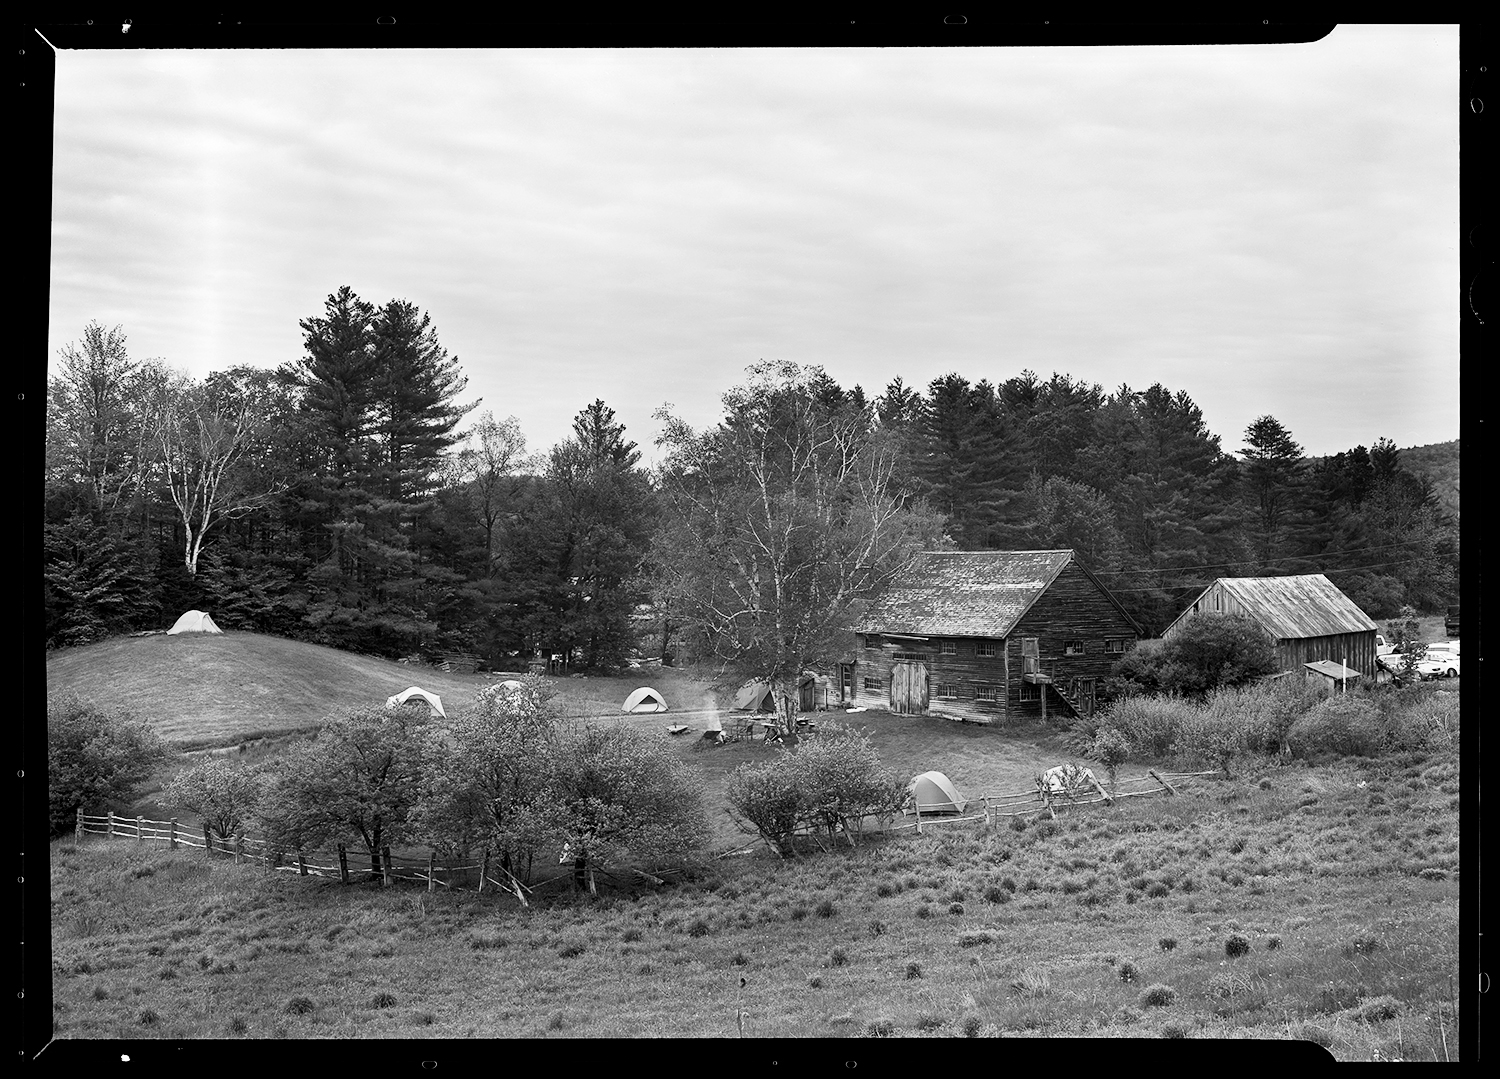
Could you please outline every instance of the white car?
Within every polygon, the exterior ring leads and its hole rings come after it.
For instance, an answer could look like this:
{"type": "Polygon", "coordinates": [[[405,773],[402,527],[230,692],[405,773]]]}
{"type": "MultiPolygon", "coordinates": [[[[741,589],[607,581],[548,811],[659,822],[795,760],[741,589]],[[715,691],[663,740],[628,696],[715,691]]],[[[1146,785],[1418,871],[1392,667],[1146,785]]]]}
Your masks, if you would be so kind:
{"type": "Polygon", "coordinates": [[[1460,673],[1460,658],[1457,653],[1449,655],[1440,652],[1431,653],[1417,664],[1417,673],[1422,679],[1459,677],[1460,673]]]}

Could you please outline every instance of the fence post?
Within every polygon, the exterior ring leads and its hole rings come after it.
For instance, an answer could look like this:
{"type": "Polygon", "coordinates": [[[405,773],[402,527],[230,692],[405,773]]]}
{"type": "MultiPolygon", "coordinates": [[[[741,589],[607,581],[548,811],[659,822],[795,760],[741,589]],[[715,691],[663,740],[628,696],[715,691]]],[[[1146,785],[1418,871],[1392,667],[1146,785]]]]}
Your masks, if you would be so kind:
{"type": "Polygon", "coordinates": [[[914,797],[914,802],[916,818],[916,830],[917,834],[921,834],[922,830],[921,810],[919,797],[914,797]]]}
{"type": "Polygon", "coordinates": [[[427,890],[430,894],[435,888],[434,873],[435,875],[435,851],[430,851],[429,855],[427,873],[427,890]]]}
{"type": "Polygon", "coordinates": [[[343,843],[339,843],[337,847],[341,883],[347,885],[349,882],[346,847],[343,843]]]}
{"type": "Polygon", "coordinates": [[[205,822],[203,825],[203,830],[205,853],[206,858],[210,856],[212,852],[212,834],[209,824],[205,822]]]}
{"type": "Polygon", "coordinates": [[[138,815],[135,824],[135,836],[138,844],[143,843],[143,816],[138,815]]]}
{"type": "Polygon", "coordinates": [[[76,810],[74,850],[76,850],[80,843],[83,830],[83,815],[81,807],[76,810]]]}
{"type": "Polygon", "coordinates": [[[244,847],[244,836],[240,834],[235,837],[235,845],[234,856],[235,864],[240,864],[242,860],[244,847]]]}
{"type": "Polygon", "coordinates": [[[382,882],[383,886],[390,886],[392,879],[392,863],[390,850],[389,846],[384,846],[381,852],[382,874],[382,882]]]}
{"type": "Polygon", "coordinates": [[[169,849],[175,849],[177,846],[177,832],[178,818],[173,817],[170,821],[169,840],[169,849]]]}
{"type": "Polygon", "coordinates": [[[297,851],[297,858],[299,875],[304,876],[308,875],[306,865],[303,849],[299,847],[297,851]]]}
{"type": "Polygon", "coordinates": [[[113,810],[108,810],[108,833],[110,838],[115,837],[115,815],[113,810]]]}
{"type": "Polygon", "coordinates": [[[483,850],[478,888],[478,892],[482,894],[488,870],[489,852],[489,848],[487,847],[483,850]]]}

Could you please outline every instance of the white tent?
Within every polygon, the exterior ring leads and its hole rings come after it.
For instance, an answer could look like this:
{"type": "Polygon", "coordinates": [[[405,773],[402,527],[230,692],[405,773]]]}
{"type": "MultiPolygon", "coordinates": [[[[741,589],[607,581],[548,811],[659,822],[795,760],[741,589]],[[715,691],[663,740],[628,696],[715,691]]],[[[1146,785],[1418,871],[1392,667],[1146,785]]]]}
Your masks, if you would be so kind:
{"type": "Polygon", "coordinates": [[[182,615],[171,628],[167,631],[168,635],[187,633],[198,633],[219,634],[223,633],[207,613],[196,610],[190,610],[182,615]]]}
{"type": "Polygon", "coordinates": [[[736,694],[734,705],[734,709],[761,712],[771,712],[776,710],[772,690],[767,682],[751,681],[742,686],[736,694]]]}
{"type": "Polygon", "coordinates": [[[649,687],[642,687],[629,694],[622,707],[622,711],[628,713],[641,713],[662,712],[669,711],[665,701],[657,691],[649,687]]]}
{"type": "Polygon", "coordinates": [[[930,771],[915,777],[907,787],[921,813],[962,813],[967,801],[960,795],[951,781],[942,772],[930,771]]]}
{"type": "Polygon", "coordinates": [[[446,718],[439,696],[418,687],[410,687],[404,691],[387,699],[386,703],[387,707],[395,707],[403,705],[415,698],[425,700],[431,710],[432,714],[446,718]]]}

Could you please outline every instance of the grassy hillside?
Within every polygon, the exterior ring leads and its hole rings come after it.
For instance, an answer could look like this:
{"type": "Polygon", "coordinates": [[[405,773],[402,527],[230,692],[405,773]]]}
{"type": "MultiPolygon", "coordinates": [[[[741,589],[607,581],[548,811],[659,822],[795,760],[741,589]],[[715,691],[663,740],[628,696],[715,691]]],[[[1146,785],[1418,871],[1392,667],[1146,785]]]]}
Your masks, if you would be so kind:
{"type": "MultiPolygon", "coordinates": [[[[163,737],[180,747],[227,745],[246,738],[310,728],[339,708],[381,704],[389,696],[415,684],[438,694],[448,704],[464,705],[492,677],[448,673],[345,652],[324,646],[253,633],[227,632],[220,636],[196,635],[125,637],[49,653],[47,661],[48,694],[72,693],[105,707],[125,709],[151,721],[163,737]]],[[[710,690],[675,670],[608,678],[558,678],[559,702],[570,715],[617,714],[624,697],[640,684],[656,684],[674,710],[712,708],[717,701],[710,690]]]]}
{"type": "MultiPolygon", "coordinates": [[[[1340,1059],[1457,1059],[1459,1032],[1449,983],[1457,968],[1457,751],[1283,766],[1200,786],[1181,795],[1078,810],[1019,830],[960,825],[784,862],[764,853],[726,861],[659,890],[609,886],[598,900],[545,886],[525,911],[508,895],[340,884],[107,840],[53,845],[55,1024],[58,1038],[184,1038],[737,1037],[742,1020],[748,1037],[1017,1036],[1288,1038],[1316,1040],[1340,1059]]],[[[996,756],[1012,749],[998,733],[988,741],[996,756]]]]}

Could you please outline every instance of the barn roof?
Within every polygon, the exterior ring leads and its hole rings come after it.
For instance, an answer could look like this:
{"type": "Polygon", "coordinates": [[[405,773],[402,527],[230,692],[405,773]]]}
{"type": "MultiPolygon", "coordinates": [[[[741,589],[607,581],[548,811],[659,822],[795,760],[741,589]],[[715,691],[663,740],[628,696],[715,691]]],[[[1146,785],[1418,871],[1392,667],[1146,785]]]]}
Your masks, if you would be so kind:
{"type": "Polygon", "coordinates": [[[893,635],[1005,637],[1031,605],[1049,587],[1073,557],[1072,550],[1043,551],[924,552],[916,556],[871,604],[855,627],[855,632],[893,635]]]}
{"type": "MultiPolygon", "coordinates": [[[[1323,574],[1249,578],[1218,578],[1203,594],[1219,586],[1276,639],[1295,639],[1376,631],[1378,626],[1323,574]]],[[[1176,621],[1180,622],[1191,611],[1191,607],[1176,621]]]]}

